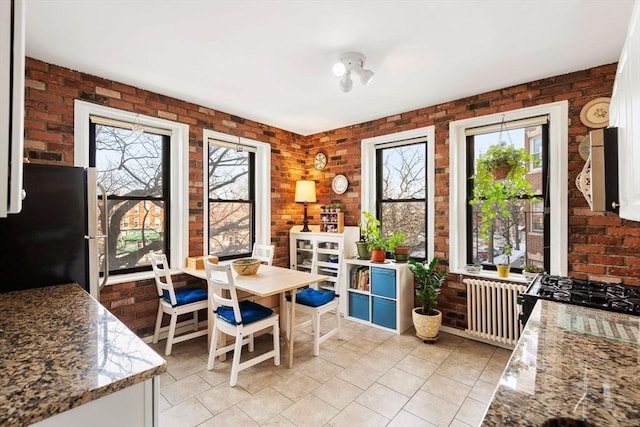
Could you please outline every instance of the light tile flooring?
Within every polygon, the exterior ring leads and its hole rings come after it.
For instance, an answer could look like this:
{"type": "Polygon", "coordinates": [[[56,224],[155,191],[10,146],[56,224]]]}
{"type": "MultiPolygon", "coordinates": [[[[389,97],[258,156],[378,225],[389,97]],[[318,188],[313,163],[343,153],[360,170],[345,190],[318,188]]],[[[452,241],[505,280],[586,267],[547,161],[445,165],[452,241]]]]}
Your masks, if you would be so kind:
{"type": "MultiPolygon", "coordinates": [[[[318,357],[312,356],[312,337],[310,328],[297,329],[293,369],[288,369],[287,350],[283,344],[281,366],[275,367],[271,359],[240,373],[237,387],[229,387],[231,356],[224,362],[217,361],[212,372],[206,369],[207,352],[206,337],[175,344],[171,355],[167,357],[168,370],[161,376],[160,423],[161,427],[216,426],[450,426],[462,427],[479,425],[486,407],[510,355],[511,351],[444,333],[435,344],[425,344],[414,335],[413,328],[398,336],[376,328],[344,320],[342,324],[342,340],[333,338],[324,343],[318,357]]],[[[270,345],[270,334],[256,338],[256,352],[267,351],[270,345]]],[[[166,341],[151,346],[162,355],[166,341]]],[[[336,321],[330,315],[326,322],[336,321]]]]}

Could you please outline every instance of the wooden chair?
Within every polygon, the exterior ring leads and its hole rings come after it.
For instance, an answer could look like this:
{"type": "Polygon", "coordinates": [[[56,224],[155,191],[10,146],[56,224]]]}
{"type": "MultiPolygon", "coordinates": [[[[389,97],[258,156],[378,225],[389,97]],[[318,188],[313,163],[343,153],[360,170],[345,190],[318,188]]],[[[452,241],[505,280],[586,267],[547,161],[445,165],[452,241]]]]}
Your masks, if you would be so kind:
{"type": "Polygon", "coordinates": [[[165,255],[150,252],[155,281],[159,297],[159,306],[153,339],[153,343],[157,343],[161,332],[168,332],[165,354],[170,356],[173,344],[202,336],[207,335],[207,327],[198,331],[198,310],[208,309],[207,290],[198,288],[182,288],[174,289],[168,263],[165,255]],[[177,319],[179,315],[193,313],[193,332],[175,336],[176,327],[187,325],[192,321],[181,322],[178,326],[177,319]],[[169,326],[161,327],[164,312],[170,316],[169,326]]]}
{"type": "MultiPolygon", "coordinates": [[[[337,334],[339,339],[341,332],[339,306],[339,297],[332,291],[320,291],[311,286],[300,291],[296,295],[296,300],[295,311],[309,315],[311,319],[294,326],[298,328],[311,324],[314,335],[314,348],[313,352],[314,356],[319,356],[320,345],[328,339],[337,334]],[[334,312],[336,317],[336,326],[322,335],[320,322],[322,314],[334,312]]],[[[289,313],[291,308],[291,297],[287,295],[287,313],[289,313]]],[[[287,334],[289,337],[290,327],[289,322],[286,322],[287,328],[287,334]]]]}
{"type": "Polygon", "coordinates": [[[230,386],[233,387],[237,384],[238,372],[273,357],[275,366],[280,366],[279,327],[279,315],[269,308],[248,300],[239,302],[230,265],[218,265],[205,260],[205,268],[211,304],[215,317],[207,367],[208,371],[213,369],[216,357],[232,350],[234,351],[231,371],[230,386]],[[266,328],[273,328],[273,350],[240,363],[242,345],[247,344],[251,353],[254,349],[253,334],[266,328]],[[217,349],[220,332],[235,337],[235,342],[217,349]],[[221,297],[223,290],[227,292],[230,298],[221,297]]]}
{"type": "Polygon", "coordinates": [[[258,259],[264,262],[268,265],[272,265],[275,249],[275,245],[266,245],[254,243],[252,254],[252,258],[258,259]]]}

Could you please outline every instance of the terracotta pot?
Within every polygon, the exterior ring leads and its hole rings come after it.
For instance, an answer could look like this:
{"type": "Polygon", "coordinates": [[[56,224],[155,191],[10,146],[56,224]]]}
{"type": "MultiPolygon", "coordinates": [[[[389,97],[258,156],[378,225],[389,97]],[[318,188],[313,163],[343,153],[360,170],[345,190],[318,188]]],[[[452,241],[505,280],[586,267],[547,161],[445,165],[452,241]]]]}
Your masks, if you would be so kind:
{"type": "Polygon", "coordinates": [[[505,278],[509,276],[510,266],[510,265],[509,265],[500,264],[496,265],[498,277],[500,277],[505,278]]]}
{"type": "Polygon", "coordinates": [[[509,166],[501,166],[503,167],[494,168],[492,172],[495,179],[505,179],[507,176],[512,167],[509,166]]]}
{"type": "Polygon", "coordinates": [[[385,250],[377,249],[373,249],[375,250],[371,250],[371,261],[373,262],[377,262],[381,263],[385,261],[386,257],[386,252],[385,250]]]}
{"type": "Polygon", "coordinates": [[[394,255],[396,262],[407,262],[410,250],[410,246],[397,246],[394,251],[394,255]]]}
{"type": "Polygon", "coordinates": [[[422,307],[417,307],[412,310],[412,317],[417,336],[426,341],[435,341],[438,337],[439,329],[442,322],[442,312],[438,310],[433,310],[438,313],[435,315],[421,315],[422,307]]]}

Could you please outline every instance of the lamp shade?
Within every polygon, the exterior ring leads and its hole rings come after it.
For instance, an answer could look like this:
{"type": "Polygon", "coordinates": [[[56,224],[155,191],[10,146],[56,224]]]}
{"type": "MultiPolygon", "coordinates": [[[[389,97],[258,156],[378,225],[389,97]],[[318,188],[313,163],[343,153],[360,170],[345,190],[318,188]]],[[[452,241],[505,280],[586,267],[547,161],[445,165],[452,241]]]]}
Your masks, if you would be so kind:
{"type": "Polygon", "coordinates": [[[295,202],[309,202],[313,203],[316,202],[316,192],[315,181],[307,180],[300,180],[296,182],[295,193],[295,202]]]}

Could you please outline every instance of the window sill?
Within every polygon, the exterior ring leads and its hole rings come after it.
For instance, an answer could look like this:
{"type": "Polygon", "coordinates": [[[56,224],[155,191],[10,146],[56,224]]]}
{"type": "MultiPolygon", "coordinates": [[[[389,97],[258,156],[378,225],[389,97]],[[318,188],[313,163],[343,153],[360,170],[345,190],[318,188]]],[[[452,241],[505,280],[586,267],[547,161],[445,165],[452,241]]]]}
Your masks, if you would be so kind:
{"type": "MultiPolygon", "coordinates": [[[[467,272],[463,269],[458,269],[451,272],[451,273],[461,275],[459,276],[464,276],[487,279],[500,281],[507,282],[512,282],[527,285],[530,283],[522,274],[516,273],[510,273],[508,277],[498,277],[497,272],[492,270],[486,271],[484,270],[476,274],[467,272]]],[[[462,279],[459,280],[462,281],[462,279]]]]}
{"type": "Polygon", "coordinates": [[[107,286],[110,285],[118,284],[137,281],[145,280],[154,279],[154,275],[153,271],[147,271],[135,273],[110,276],[107,281],[107,286]]]}

